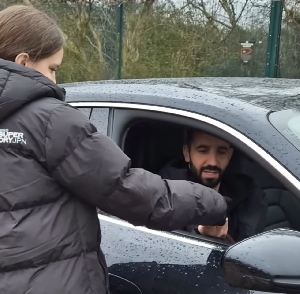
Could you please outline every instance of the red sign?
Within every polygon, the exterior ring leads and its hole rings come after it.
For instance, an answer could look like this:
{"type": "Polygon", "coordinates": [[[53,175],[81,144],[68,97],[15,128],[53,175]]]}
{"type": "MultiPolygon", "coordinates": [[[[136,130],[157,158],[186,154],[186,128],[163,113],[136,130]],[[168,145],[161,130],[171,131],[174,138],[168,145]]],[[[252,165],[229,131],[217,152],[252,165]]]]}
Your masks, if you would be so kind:
{"type": "Polygon", "coordinates": [[[242,46],[241,51],[241,56],[253,55],[252,54],[253,51],[252,48],[243,48],[242,46]]]}
{"type": "Polygon", "coordinates": [[[241,43],[240,55],[241,59],[244,63],[249,63],[251,61],[253,53],[254,53],[254,46],[253,48],[254,43],[246,42],[245,43],[241,43]]]}

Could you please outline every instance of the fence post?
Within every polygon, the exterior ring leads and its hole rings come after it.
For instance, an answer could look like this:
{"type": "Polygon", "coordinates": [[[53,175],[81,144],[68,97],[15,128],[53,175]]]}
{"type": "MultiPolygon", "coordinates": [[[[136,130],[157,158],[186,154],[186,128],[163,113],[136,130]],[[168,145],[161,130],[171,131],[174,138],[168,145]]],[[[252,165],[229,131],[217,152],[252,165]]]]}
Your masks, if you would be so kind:
{"type": "Polygon", "coordinates": [[[276,78],[278,75],[279,60],[280,44],[281,28],[282,18],[283,4],[283,0],[272,0],[271,6],[270,23],[269,32],[268,45],[267,56],[266,73],[266,77],[272,78],[276,78]]]}
{"type": "Polygon", "coordinates": [[[116,75],[117,79],[121,79],[122,77],[122,64],[123,44],[123,21],[124,7],[124,3],[122,2],[121,1],[118,5],[118,15],[117,34],[117,48],[118,46],[117,54],[117,58],[116,75]]]}

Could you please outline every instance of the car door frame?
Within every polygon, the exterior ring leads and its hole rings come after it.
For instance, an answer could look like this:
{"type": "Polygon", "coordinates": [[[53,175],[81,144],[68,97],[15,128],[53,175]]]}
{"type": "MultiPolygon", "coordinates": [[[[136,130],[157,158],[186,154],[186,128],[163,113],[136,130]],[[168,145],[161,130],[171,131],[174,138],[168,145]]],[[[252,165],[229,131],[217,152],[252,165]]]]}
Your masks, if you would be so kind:
{"type": "MultiPolygon", "coordinates": [[[[235,146],[240,147],[247,154],[251,156],[254,160],[258,162],[269,172],[289,189],[295,196],[300,198],[300,181],[267,152],[255,142],[240,132],[222,122],[207,116],[183,110],[158,106],[131,103],[109,102],[75,102],[70,104],[75,107],[88,107],[92,109],[90,118],[92,118],[93,108],[104,108],[109,109],[109,112],[107,128],[107,135],[113,138],[123,150],[126,133],[125,129],[119,130],[119,133],[114,133],[114,127],[116,116],[113,110],[144,111],[143,115],[143,119],[147,119],[147,113],[165,114],[164,121],[174,122],[174,114],[176,117],[176,124],[180,123],[180,118],[183,118],[182,122],[183,124],[188,123],[190,126],[202,129],[209,132],[213,131],[215,135],[219,135],[222,139],[222,135],[226,134],[230,137],[230,142],[234,143],[235,146]],[[119,135],[124,132],[124,136],[119,135]],[[194,125],[191,124],[193,121],[194,125]]],[[[205,243],[210,245],[207,247],[212,249],[211,244],[216,250],[218,246],[228,246],[227,242],[213,238],[202,236],[198,236],[196,237],[187,232],[179,231],[172,232],[172,233],[180,236],[192,238],[202,242],[201,246],[203,247],[205,243]]],[[[108,221],[111,216],[105,215],[99,215],[99,218],[108,221]]],[[[151,230],[145,229],[149,232],[155,233],[151,230]]],[[[130,127],[126,126],[125,127],[128,131],[130,127]]],[[[123,225],[128,225],[126,221],[123,225]]],[[[143,231],[145,228],[141,228],[143,231]]],[[[224,138],[225,140],[229,138],[224,138]]]]}
{"type": "MultiPolygon", "coordinates": [[[[266,163],[263,165],[271,173],[276,176],[279,180],[287,183],[288,188],[298,195],[300,195],[300,181],[284,167],[266,151],[263,149],[256,143],[242,133],[219,121],[201,114],[199,114],[172,108],[140,104],[106,102],[71,102],[70,104],[75,107],[105,108],[109,108],[108,128],[107,132],[110,137],[112,135],[112,131],[114,115],[114,109],[137,110],[149,112],[164,113],[162,114],[180,117],[191,120],[192,119],[199,127],[199,124],[208,125],[217,129],[221,132],[225,133],[231,136],[237,145],[243,146],[243,151],[247,145],[251,152],[249,152],[255,160],[266,163]]],[[[186,234],[181,234],[177,232],[166,232],[156,231],[143,227],[135,227],[127,222],[114,217],[101,214],[97,214],[100,221],[114,224],[126,228],[132,229],[152,235],[195,245],[200,247],[204,247],[211,250],[217,250],[224,251],[228,245],[209,238],[189,236],[186,234]]],[[[121,146],[123,142],[116,142],[121,146]]]]}
{"type": "MultiPolygon", "coordinates": [[[[224,134],[225,133],[229,136],[237,147],[241,146],[244,151],[265,168],[274,176],[280,180],[294,194],[299,197],[300,193],[300,181],[265,150],[245,135],[224,123],[210,117],[204,115],[183,110],[165,107],[141,104],[131,103],[109,102],[70,102],[71,105],[75,107],[82,107],[101,108],[118,109],[137,110],[163,113],[166,115],[171,115],[184,118],[191,119],[198,124],[202,122],[203,126],[207,125],[215,129],[224,134]]],[[[111,136],[112,118],[113,112],[110,111],[108,126],[108,135],[111,136]]]]}

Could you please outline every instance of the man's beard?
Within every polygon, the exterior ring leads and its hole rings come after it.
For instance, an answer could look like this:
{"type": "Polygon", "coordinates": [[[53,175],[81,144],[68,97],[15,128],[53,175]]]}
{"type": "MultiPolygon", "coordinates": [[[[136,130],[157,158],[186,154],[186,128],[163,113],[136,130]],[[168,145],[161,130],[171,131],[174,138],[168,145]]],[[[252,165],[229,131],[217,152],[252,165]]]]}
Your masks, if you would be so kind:
{"type": "Polygon", "coordinates": [[[193,164],[191,161],[189,165],[190,171],[197,182],[198,183],[205,186],[210,188],[214,188],[218,186],[220,183],[222,178],[223,172],[219,167],[214,166],[210,166],[210,165],[200,168],[200,170],[197,170],[197,169],[193,164]],[[202,174],[205,170],[206,171],[218,172],[219,176],[218,178],[212,179],[204,179],[202,178],[202,174]]]}

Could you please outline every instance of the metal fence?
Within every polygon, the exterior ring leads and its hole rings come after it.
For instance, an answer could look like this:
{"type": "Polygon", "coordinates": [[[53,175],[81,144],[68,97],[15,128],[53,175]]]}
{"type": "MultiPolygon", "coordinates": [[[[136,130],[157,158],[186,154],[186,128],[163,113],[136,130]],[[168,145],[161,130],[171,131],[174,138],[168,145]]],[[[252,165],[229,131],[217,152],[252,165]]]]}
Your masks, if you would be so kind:
{"type": "Polygon", "coordinates": [[[213,76],[245,76],[258,77],[271,76],[293,78],[299,78],[300,72],[299,38],[300,10],[296,1],[292,0],[280,1],[270,0],[129,0],[122,2],[110,0],[0,0],[0,9],[15,4],[30,4],[44,11],[55,19],[66,35],[67,41],[64,63],[58,74],[58,82],[67,82],[105,79],[213,76]],[[270,28],[270,14],[273,20],[270,28]],[[281,32],[281,41],[277,38],[281,32]]]}

